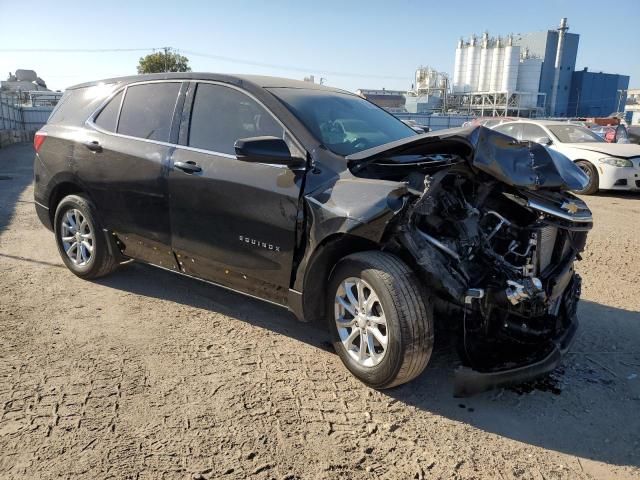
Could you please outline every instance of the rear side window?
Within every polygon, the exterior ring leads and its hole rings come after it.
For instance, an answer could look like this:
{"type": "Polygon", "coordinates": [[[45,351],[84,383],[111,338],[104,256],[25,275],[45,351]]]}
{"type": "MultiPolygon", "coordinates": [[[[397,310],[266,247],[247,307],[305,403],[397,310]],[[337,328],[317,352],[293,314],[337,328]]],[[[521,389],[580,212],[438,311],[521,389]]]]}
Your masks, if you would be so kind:
{"type": "Polygon", "coordinates": [[[120,92],[102,109],[95,121],[96,125],[103,129],[111,132],[115,132],[117,125],[118,114],[121,102],[123,96],[123,92],[120,92]]]}
{"type": "Polygon", "coordinates": [[[118,87],[114,84],[99,84],[88,87],[77,88],[66,91],[49,118],[48,123],[53,124],[81,126],[109,95],[118,87]]]}
{"type": "Polygon", "coordinates": [[[223,86],[203,83],[197,86],[191,118],[188,145],[194,147],[227,154],[235,154],[234,144],[237,139],[260,136],[272,136],[284,138],[284,128],[261,105],[247,95],[232,88],[223,86]]]}
{"type": "Polygon", "coordinates": [[[522,141],[536,141],[543,137],[548,137],[544,130],[539,126],[534,124],[525,123],[522,127],[522,141]]]}
{"type": "Polygon", "coordinates": [[[522,124],[517,124],[512,123],[510,124],[503,124],[498,126],[493,129],[499,132],[510,136],[516,139],[520,140],[522,133],[522,124]]]}
{"type": "Polygon", "coordinates": [[[179,82],[154,83],[131,86],[127,88],[117,128],[118,133],[135,137],[166,142],[169,138],[173,115],[180,86],[179,82]]]}

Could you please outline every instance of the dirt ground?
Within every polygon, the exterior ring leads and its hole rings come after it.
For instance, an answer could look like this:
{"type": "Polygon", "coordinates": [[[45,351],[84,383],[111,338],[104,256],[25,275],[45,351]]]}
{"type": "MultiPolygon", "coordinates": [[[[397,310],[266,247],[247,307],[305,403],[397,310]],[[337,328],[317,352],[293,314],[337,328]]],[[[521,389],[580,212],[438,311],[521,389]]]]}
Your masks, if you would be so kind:
{"type": "Polygon", "coordinates": [[[383,393],[369,389],[350,376],[330,347],[322,330],[299,323],[285,310],[147,266],[134,263],[97,282],[81,281],[62,266],[52,234],[39,224],[33,205],[31,146],[22,144],[0,150],[0,478],[261,478],[289,479],[342,478],[474,478],[513,479],[640,478],[640,195],[603,195],[587,198],[596,220],[584,258],[578,267],[584,281],[580,334],[563,366],[544,382],[517,389],[492,391],[464,400],[452,398],[451,370],[456,358],[448,349],[437,350],[426,372],[410,384],[383,393]]]}

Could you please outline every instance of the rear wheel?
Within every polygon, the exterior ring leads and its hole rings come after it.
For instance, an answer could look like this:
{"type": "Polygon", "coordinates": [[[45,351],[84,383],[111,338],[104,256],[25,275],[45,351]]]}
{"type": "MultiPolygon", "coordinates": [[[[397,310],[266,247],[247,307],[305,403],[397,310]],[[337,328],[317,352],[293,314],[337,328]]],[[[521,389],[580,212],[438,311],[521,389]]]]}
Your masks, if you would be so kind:
{"type": "Polygon", "coordinates": [[[57,246],[62,259],[65,264],[73,273],[82,278],[91,279],[100,277],[112,272],[118,264],[114,257],[109,252],[105,237],[98,220],[92,203],[82,195],[68,195],[58,205],[54,219],[54,229],[57,246]]]}
{"type": "Polygon", "coordinates": [[[428,363],[433,346],[433,325],[432,308],[412,270],[403,262],[393,255],[376,251],[368,251],[347,256],[338,263],[330,280],[328,292],[328,320],[334,348],[348,369],[359,379],[373,388],[390,388],[412,380],[422,372],[428,363]]]}
{"type": "Polygon", "coordinates": [[[597,192],[599,188],[599,178],[598,173],[594,165],[587,161],[583,160],[579,160],[575,164],[581,168],[581,169],[589,178],[589,183],[584,189],[580,190],[576,190],[575,193],[587,195],[593,194],[597,192]]]}

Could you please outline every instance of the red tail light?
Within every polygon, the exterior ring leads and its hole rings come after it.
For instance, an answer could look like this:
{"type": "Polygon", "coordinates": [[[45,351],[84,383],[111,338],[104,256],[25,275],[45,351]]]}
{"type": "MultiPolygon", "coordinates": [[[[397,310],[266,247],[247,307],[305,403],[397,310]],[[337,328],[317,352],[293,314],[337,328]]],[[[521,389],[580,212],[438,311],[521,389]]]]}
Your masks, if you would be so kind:
{"type": "Polygon", "coordinates": [[[34,138],[34,148],[36,152],[37,153],[38,153],[45,140],[47,136],[48,135],[44,132],[36,132],[34,138]]]}

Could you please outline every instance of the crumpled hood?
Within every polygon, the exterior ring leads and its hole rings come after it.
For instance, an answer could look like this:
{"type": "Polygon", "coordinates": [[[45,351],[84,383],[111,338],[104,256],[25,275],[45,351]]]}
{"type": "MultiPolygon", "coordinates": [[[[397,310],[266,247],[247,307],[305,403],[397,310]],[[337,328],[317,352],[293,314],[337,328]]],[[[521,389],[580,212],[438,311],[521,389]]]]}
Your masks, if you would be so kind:
{"type": "Polygon", "coordinates": [[[471,127],[446,130],[413,136],[350,155],[345,158],[350,162],[373,161],[377,159],[415,155],[428,151],[433,152],[441,147],[448,149],[454,146],[465,146],[468,150],[467,158],[472,167],[488,174],[506,184],[517,187],[530,189],[581,190],[588,184],[588,178],[581,169],[565,156],[537,143],[519,142],[508,136],[482,126],[471,127]]]}

